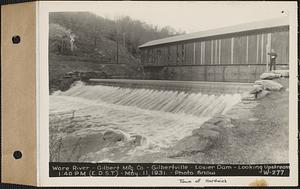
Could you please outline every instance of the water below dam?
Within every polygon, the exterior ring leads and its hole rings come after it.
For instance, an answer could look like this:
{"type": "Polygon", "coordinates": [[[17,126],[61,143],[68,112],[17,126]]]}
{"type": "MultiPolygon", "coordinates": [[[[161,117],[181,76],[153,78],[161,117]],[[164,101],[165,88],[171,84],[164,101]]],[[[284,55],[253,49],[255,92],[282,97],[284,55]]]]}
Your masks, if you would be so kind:
{"type": "MultiPolygon", "coordinates": [[[[58,91],[50,95],[50,141],[50,154],[52,161],[71,161],[94,162],[133,162],[144,161],[154,162],[156,157],[152,156],[153,159],[145,160],[153,154],[160,154],[166,151],[181,139],[191,134],[193,130],[200,127],[202,123],[208,120],[215,115],[220,114],[224,114],[236,104],[241,101],[241,86],[235,86],[234,90],[228,89],[231,93],[220,92],[215,94],[205,93],[195,90],[182,90],[178,90],[155,87],[134,87],[127,84],[120,87],[116,85],[116,80],[112,86],[105,84],[86,84],[82,82],[77,82],[68,90],[64,92],[58,91]]],[[[222,89],[223,91],[224,85],[220,85],[222,89]]]]}

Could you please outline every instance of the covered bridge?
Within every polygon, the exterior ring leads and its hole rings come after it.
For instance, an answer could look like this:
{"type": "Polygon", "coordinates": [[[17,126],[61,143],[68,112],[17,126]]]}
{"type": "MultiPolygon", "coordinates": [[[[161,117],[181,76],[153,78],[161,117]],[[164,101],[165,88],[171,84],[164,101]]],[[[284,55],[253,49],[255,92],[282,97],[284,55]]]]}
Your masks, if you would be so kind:
{"type": "Polygon", "coordinates": [[[141,61],[148,79],[186,80],[211,81],[250,82],[258,79],[260,74],[264,72],[268,69],[269,61],[268,53],[274,48],[278,56],[276,63],[278,69],[288,69],[289,59],[289,24],[287,16],[281,18],[266,20],[227,27],[171,37],[147,42],[139,47],[141,51],[141,61]]]}

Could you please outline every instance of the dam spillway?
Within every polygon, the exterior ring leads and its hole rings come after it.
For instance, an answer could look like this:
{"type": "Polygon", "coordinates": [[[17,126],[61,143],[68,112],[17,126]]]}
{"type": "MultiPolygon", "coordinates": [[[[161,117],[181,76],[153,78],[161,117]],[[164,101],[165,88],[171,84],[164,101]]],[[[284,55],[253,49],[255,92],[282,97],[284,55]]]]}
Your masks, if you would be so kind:
{"type": "MultiPolygon", "coordinates": [[[[213,115],[219,113],[223,114],[235,104],[240,101],[240,95],[238,92],[230,90],[233,94],[216,94],[188,91],[179,90],[166,90],[166,82],[163,86],[159,85],[164,89],[159,89],[157,84],[155,89],[153,85],[149,88],[145,88],[123,87],[100,85],[89,85],[79,82],[65,92],[62,92],[60,95],[75,97],[91,100],[95,102],[103,102],[123,106],[137,107],[142,109],[173,113],[194,115],[200,117],[213,115]]],[[[242,90],[237,88],[234,90],[242,90]]],[[[143,86],[149,86],[144,84],[143,86]]],[[[203,86],[207,89],[207,86],[203,86]]],[[[223,86],[222,90],[224,90],[223,86]]]]}
{"type": "MultiPolygon", "coordinates": [[[[83,144],[86,137],[89,145],[84,149],[80,150],[80,154],[77,159],[63,159],[66,161],[89,161],[89,159],[95,159],[100,162],[106,161],[113,162],[118,161],[129,162],[150,153],[159,153],[169,148],[181,139],[191,134],[193,130],[200,127],[202,123],[219,114],[224,114],[236,104],[241,101],[241,93],[251,85],[245,85],[239,86],[231,83],[225,84],[220,83],[212,85],[206,82],[195,83],[183,82],[157,81],[119,80],[92,80],[86,83],[76,82],[69,90],[62,92],[56,92],[50,96],[50,128],[62,129],[67,128],[66,136],[60,133],[60,137],[64,138],[62,142],[66,152],[70,148],[68,143],[78,137],[83,144]],[[121,142],[117,142],[117,146],[107,146],[101,149],[93,150],[88,153],[83,153],[87,149],[96,144],[90,144],[90,137],[98,133],[104,134],[108,132],[118,133],[124,137],[121,142]],[[125,151],[113,157],[110,156],[116,148],[125,151]],[[132,146],[132,141],[136,141],[138,137],[140,142],[134,142],[138,146],[132,146]],[[59,125],[56,123],[64,123],[59,125]],[[220,86],[219,91],[217,86],[220,86]]],[[[70,157],[75,156],[70,152],[70,157]]]]}
{"type": "Polygon", "coordinates": [[[234,94],[238,93],[240,94],[250,89],[253,83],[247,83],[225,82],[215,82],[193,81],[184,81],[162,80],[143,80],[121,79],[90,79],[87,84],[94,85],[117,86],[117,87],[140,88],[154,89],[165,90],[182,91],[189,92],[193,92],[205,94],[234,94]]]}

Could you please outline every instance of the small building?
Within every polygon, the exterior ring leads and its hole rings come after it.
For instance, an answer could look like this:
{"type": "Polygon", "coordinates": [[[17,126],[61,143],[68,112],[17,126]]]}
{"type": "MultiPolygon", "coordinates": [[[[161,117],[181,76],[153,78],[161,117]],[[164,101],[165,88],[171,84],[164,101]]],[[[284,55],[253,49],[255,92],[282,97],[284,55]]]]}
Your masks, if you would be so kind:
{"type": "Polygon", "coordinates": [[[141,61],[145,72],[149,79],[183,80],[235,82],[252,82],[259,78],[260,74],[268,70],[269,60],[269,51],[274,48],[278,56],[276,62],[277,69],[288,69],[289,61],[289,22],[287,16],[279,18],[243,24],[227,27],[188,34],[175,36],[147,42],[139,47],[141,51],[141,61]]]}

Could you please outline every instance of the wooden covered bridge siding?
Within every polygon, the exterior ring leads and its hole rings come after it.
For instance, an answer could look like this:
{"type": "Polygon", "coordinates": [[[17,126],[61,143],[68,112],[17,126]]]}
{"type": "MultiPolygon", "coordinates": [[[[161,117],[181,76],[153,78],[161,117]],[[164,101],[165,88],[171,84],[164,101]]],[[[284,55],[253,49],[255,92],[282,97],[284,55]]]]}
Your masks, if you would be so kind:
{"type": "Polygon", "coordinates": [[[142,48],[142,61],[145,71],[151,79],[163,79],[186,80],[213,81],[224,81],[247,82],[251,82],[259,78],[259,75],[265,71],[269,62],[268,52],[273,48],[278,53],[277,63],[278,67],[287,67],[289,62],[289,36],[288,27],[281,27],[270,30],[264,30],[253,32],[246,32],[238,34],[227,34],[226,36],[210,37],[203,39],[197,39],[190,41],[178,42],[142,48]]]}

